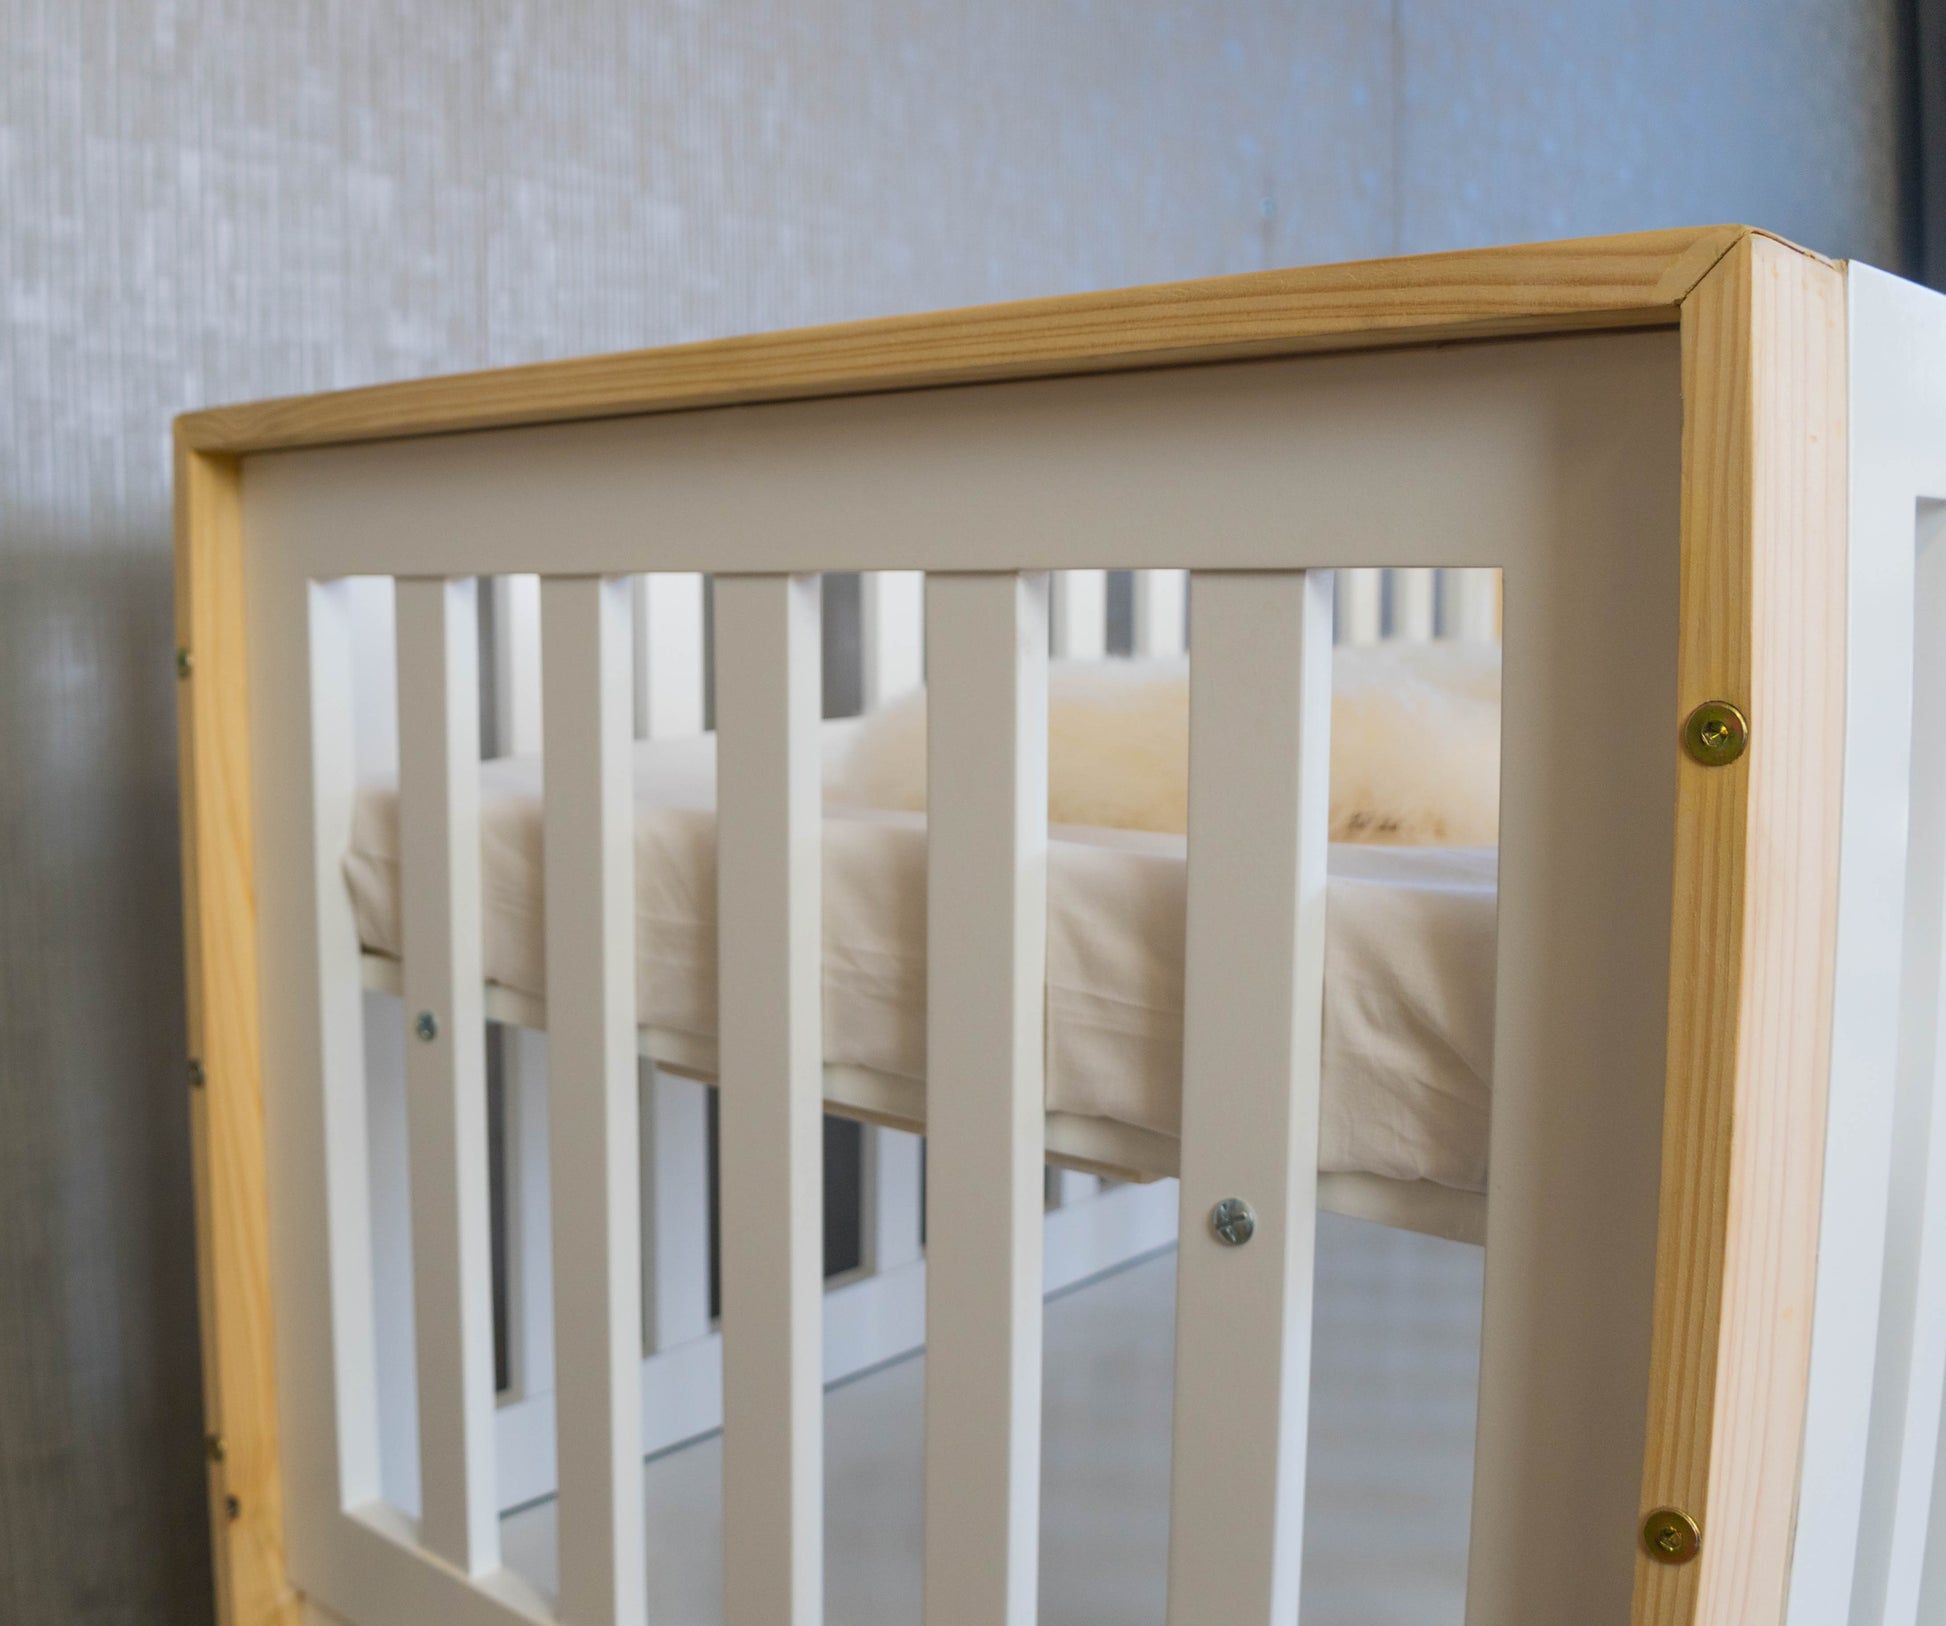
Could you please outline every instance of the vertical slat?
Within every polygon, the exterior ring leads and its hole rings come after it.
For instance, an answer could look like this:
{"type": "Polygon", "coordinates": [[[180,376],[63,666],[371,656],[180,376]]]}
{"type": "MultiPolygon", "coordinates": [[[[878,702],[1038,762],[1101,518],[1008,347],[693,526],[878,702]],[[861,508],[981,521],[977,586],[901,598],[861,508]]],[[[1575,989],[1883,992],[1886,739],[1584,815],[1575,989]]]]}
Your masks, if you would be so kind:
{"type": "Polygon", "coordinates": [[[544,1032],[511,1027],[501,1030],[505,1094],[511,1353],[513,1387],[522,1397],[550,1393],[554,1386],[554,1335],[552,1273],[552,1233],[548,1171],[550,1156],[548,1125],[547,1040],[544,1032]]]}
{"type": "Polygon", "coordinates": [[[1070,659],[1098,659],[1106,654],[1107,578],[1106,570],[1070,570],[1054,573],[1051,579],[1051,653],[1070,659]]]}
{"type": "Polygon", "coordinates": [[[1399,568],[1385,572],[1390,586],[1389,636],[1402,641],[1425,642],[1434,638],[1436,620],[1435,587],[1436,571],[1424,568],[1399,568]]]}
{"type": "Polygon", "coordinates": [[[860,578],[861,592],[864,707],[870,711],[918,685],[924,677],[923,614],[923,573],[916,571],[865,572],[860,578]]]}
{"type": "Polygon", "coordinates": [[[422,1539],[430,1549],[471,1575],[498,1567],[498,1533],[493,1442],[494,1383],[484,1027],[481,962],[478,613],[474,581],[402,577],[395,586],[399,684],[401,908],[415,1326],[417,1355],[422,1539]]]}
{"type": "Polygon", "coordinates": [[[890,1129],[869,1127],[865,1129],[862,1228],[867,1266],[880,1273],[917,1260],[921,1254],[922,1214],[922,1141],[917,1136],[890,1129]]]}
{"type": "Polygon", "coordinates": [[[634,732],[638,739],[686,737],[704,731],[704,580],[700,574],[670,572],[633,577],[635,613],[634,648],[634,732]]]}
{"type": "Polygon", "coordinates": [[[1437,619],[1439,634],[1444,638],[1470,642],[1492,642],[1500,636],[1497,572],[1489,569],[1443,569],[1438,572],[1437,591],[1437,619]]]}
{"type": "Polygon", "coordinates": [[[822,1140],[820,718],[819,585],[815,577],[762,576],[717,578],[718,854],[721,1233],[723,1300],[725,1619],[802,1626],[820,1619],[822,1600],[822,1140]]]}
{"type": "Polygon", "coordinates": [[[707,1335],[709,1328],[709,1246],[707,1085],[668,1075],[646,1061],[641,1064],[642,1112],[644,1344],[650,1352],[666,1350],[707,1335]]]}
{"type": "Polygon", "coordinates": [[[1044,1098],[1043,1034],[1047,867],[1047,584],[1042,576],[934,575],[929,580],[928,1236],[924,1608],[926,1626],[1024,1626],[1035,1617],[1038,1549],[1044,1098]]]}
{"type": "Polygon", "coordinates": [[[1182,654],[1187,644],[1187,572],[1182,570],[1156,569],[1133,572],[1133,646],[1135,654],[1161,656],[1182,654]]]}
{"type": "Polygon", "coordinates": [[[1099,1176],[1067,1168],[1050,1168],[1050,1206],[1059,1207],[1068,1206],[1100,1194],[1102,1182],[1099,1176]]]}
{"type": "Polygon", "coordinates": [[[641,1626],[645,1613],[641,1460],[639,1188],[636,1059],[633,805],[629,753],[632,726],[630,596],[628,580],[578,577],[543,581],[544,840],[559,1494],[561,1617],[570,1626],[641,1626]]]}
{"type": "MultiPolygon", "coordinates": [[[[709,1319],[708,1160],[707,1103],[701,1085],[666,1076],[647,1062],[641,1067],[642,1131],[644,1344],[651,1351],[667,1349],[705,1335],[709,1319]]],[[[638,739],[680,738],[701,733],[705,718],[704,656],[706,607],[703,576],[696,573],[656,573],[634,577],[634,731],[638,739]]]]}
{"type": "Polygon", "coordinates": [[[1383,634],[1383,571],[1371,568],[1352,568],[1338,571],[1335,600],[1335,636],[1337,642],[1353,645],[1364,645],[1379,641],[1383,634]]]}
{"type": "Polygon", "coordinates": [[[494,707],[492,737],[497,755],[532,754],[540,749],[542,717],[540,581],[533,575],[506,575],[491,578],[492,633],[491,646],[494,707]]]}
{"type": "Polygon", "coordinates": [[[1175,1626],[1217,1621],[1282,1626],[1298,1618],[1314,1267],[1328,791],[1332,593],[1326,572],[1197,576],[1193,604],[1183,1122],[1168,1617],[1175,1626]],[[1221,1240],[1211,1225],[1214,1207],[1239,1198],[1254,1212],[1254,1234],[1239,1246],[1221,1240]]]}
{"type": "MultiPolygon", "coordinates": [[[[861,575],[863,705],[868,712],[917,687],[924,678],[924,575],[916,571],[880,571],[861,575]]],[[[861,1225],[867,1264],[878,1272],[911,1262],[920,1256],[922,1142],[916,1137],[867,1125],[862,1129],[863,1179],[861,1225]]]]}

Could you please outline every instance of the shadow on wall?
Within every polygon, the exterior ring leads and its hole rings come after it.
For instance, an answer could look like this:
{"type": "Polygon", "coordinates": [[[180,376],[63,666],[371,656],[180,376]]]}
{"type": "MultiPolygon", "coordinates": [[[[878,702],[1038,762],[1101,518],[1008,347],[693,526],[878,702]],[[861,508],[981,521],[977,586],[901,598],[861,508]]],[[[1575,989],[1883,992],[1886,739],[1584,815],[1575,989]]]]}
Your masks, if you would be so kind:
{"type": "Polygon", "coordinates": [[[72,537],[33,515],[8,535],[0,616],[0,851],[34,856],[0,867],[0,1252],[0,1505],[8,1510],[0,1557],[0,1618],[24,1623],[180,1619],[186,1601],[209,1595],[191,1195],[181,1173],[188,1164],[173,669],[155,658],[172,647],[173,594],[166,536],[72,537]],[[33,1554],[90,1554],[87,1565],[36,1563],[33,1554]]]}

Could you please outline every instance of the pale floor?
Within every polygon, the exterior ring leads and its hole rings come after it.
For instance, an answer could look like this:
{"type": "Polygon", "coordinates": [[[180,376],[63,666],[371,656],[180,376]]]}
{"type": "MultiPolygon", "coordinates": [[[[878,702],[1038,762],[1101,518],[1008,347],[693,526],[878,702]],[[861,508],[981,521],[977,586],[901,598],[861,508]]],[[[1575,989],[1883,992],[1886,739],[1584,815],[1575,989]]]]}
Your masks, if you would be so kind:
{"type": "MultiPolygon", "coordinates": [[[[1479,1250],[1324,1215],[1321,1219],[1303,1587],[1303,1626],[1439,1626],[1461,1620],[1483,1259],[1479,1250]]],[[[1172,1251],[1054,1298],[1046,1308],[1041,1597],[1042,1626],[1159,1626],[1163,1619],[1175,1259],[1172,1251]]],[[[826,1614],[831,1626],[883,1626],[920,1619],[922,1357],[911,1357],[831,1390],[826,1397],[826,1614]]],[[[715,1436],[652,1461],[646,1468],[651,1617],[657,1626],[714,1626],[720,1617],[721,1443],[715,1436]]],[[[503,1523],[505,1562],[551,1590],[556,1581],[555,1509],[550,1501],[508,1516],[503,1523]]]]}

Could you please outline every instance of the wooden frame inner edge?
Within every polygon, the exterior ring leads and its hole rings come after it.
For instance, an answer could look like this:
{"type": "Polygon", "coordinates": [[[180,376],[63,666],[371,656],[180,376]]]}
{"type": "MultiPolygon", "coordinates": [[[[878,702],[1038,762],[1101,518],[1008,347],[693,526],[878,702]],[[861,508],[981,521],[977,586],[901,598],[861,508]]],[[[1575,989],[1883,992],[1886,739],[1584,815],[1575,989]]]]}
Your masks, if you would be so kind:
{"type": "Polygon", "coordinates": [[[1847,490],[1845,301],[1842,270],[1755,236],[1724,257],[1683,305],[1682,603],[1675,750],[1682,716],[1705,699],[1731,700],[1750,718],[1751,744],[1738,763],[1718,769],[1679,759],[1664,1131],[1652,1359],[1642,1508],[1681,1507],[1702,1526],[1700,1559],[1677,1567],[1651,1562],[1638,1540],[1634,1626],[1758,1626],[1783,1620],[1801,1455],[1821,1188],[1835,940],[1844,693],[1847,490]]]}

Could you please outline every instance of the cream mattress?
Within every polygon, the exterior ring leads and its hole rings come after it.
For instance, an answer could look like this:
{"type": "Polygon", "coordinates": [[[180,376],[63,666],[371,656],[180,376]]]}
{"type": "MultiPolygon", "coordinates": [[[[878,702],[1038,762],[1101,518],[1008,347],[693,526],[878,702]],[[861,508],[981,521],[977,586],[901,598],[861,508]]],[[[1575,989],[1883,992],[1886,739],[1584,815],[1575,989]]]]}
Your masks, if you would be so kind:
{"type": "MultiPolygon", "coordinates": [[[[1496,855],[1492,850],[1333,845],[1329,861],[1320,1168],[1485,1190],[1492,1030],[1496,855]]],[[[1050,847],[1046,1083],[1048,1107],[1175,1137],[1180,1127],[1186,843],[1179,835],[1055,826],[1050,847]]],[[[824,835],[824,1036],[826,1060],[922,1082],[925,1068],[925,829],[923,816],[827,805],[824,835]]],[[[638,1017],[647,1026],[713,1039],[716,1027],[714,736],[636,746],[638,1017]]],[[[545,997],[540,758],[516,756],[482,766],[484,969],[487,981],[522,994],[545,997]]],[[[376,782],[360,792],[346,868],[363,946],[384,956],[400,954],[397,789],[376,782]]],[[[851,738],[851,724],[826,724],[826,763],[835,762],[851,738]]]]}

